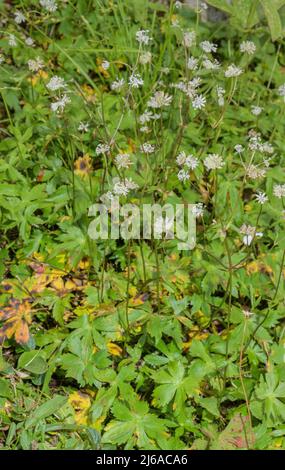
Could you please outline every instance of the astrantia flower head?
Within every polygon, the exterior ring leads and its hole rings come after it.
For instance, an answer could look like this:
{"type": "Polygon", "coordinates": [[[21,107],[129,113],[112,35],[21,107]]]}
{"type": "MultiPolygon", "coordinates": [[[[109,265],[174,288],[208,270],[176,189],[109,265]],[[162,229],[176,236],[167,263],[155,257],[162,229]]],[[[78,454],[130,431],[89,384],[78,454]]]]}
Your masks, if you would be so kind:
{"type": "Polygon", "coordinates": [[[154,152],[155,150],[155,146],[149,143],[143,143],[140,147],[140,151],[143,153],[149,154],[154,152]]]}
{"type": "Polygon", "coordinates": [[[140,30],[136,32],[136,40],[141,44],[148,45],[148,44],[152,39],[149,35],[149,30],[140,30]]]}
{"type": "Polygon", "coordinates": [[[134,88],[138,88],[144,84],[143,80],[139,74],[132,74],[129,78],[129,82],[128,82],[130,86],[134,88]]]}
{"type": "Polygon", "coordinates": [[[254,180],[264,178],[266,174],[266,169],[261,167],[259,167],[253,164],[251,164],[247,167],[246,172],[246,176],[254,180]]]}
{"type": "Polygon", "coordinates": [[[255,196],[257,202],[262,205],[269,200],[268,199],[268,198],[264,192],[260,192],[259,190],[255,196]]]}
{"type": "Polygon", "coordinates": [[[196,39],[196,35],[195,31],[188,31],[183,34],[183,45],[188,48],[193,47],[191,46],[195,45],[196,39]]]}
{"type": "Polygon", "coordinates": [[[16,11],[14,15],[15,22],[18,24],[21,24],[25,22],[26,20],[26,19],[23,13],[19,11],[16,11]]]}
{"type": "Polygon", "coordinates": [[[210,154],[205,158],[204,163],[204,164],[207,169],[208,170],[221,169],[224,165],[225,164],[222,157],[220,155],[216,154],[210,154]]]}
{"type": "Polygon", "coordinates": [[[244,309],[243,311],[242,309],[242,312],[245,318],[247,318],[247,319],[254,315],[254,313],[248,310],[244,309]]]}
{"type": "Polygon", "coordinates": [[[31,47],[34,46],[34,41],[31,37],[27,37],[25,40],[25,44],[31,47]]]}
{"type": "Polygon", "coordinates": [[[37,57],[35,60],[31,59],[28,62],[28,66],[29,70],[33,72],[37,72],[38,71],[44,67],[44,62],[39,58],[41,57],[37,57]]]}
{"type": "Polygon", "coordinates": [[[187,64],[187,68],[190,70],[197,70],[198,66],[198,59],[192,56],[190,57],[189,58],[187,64]]]}
{"type": "Polygon", "coordinates": [[[130,155],[127,153],[119,153],[115,158],[115,162],[118,169],[125,168],[129,168],[133,163],[130,159],[130,155]]]}
{"type": "Polygon", "coordinates": [[[89,123],[80,122],[78,128],[79,131],[87,133],[85,132],[88,132],[89,128],[89,123]]]}
{"type": "Polygon", "coordinates": [[[171,96],[165,93],[163,92],[165,91],[157,91],[151,99],[147,103],[149,107],[154,108],[160,108],[169,106],[171,104],[172,98],[171,96]]]}
{"type": "Polygon", "coordinates": [[[178,172],[178,176],[177,174],[179,180],[183,182],[184,182],[190,178],[190,176],[189,172],[183,169],[182,169],[178,172]]]}
{"type": "Polygon", "coordinates": [[[240,154],[246,149],[240,144],[236,144],[234,148],[237,153],[240,154]]]}
{"type": "Polygon", "coordinates": [[[117,79],[113,82],[111,84],[111,90],[118,91],[124,86],[125,82],[123,78],[121,79],[117,79]]]}
{"type": "Polygon", "coordinates": [[[223,105],[224,107],[225,101],[224,97],[225,93],[225,89],[223,87],[219,86],[216,89],[218,100],[218,105],[222,107],[223,105]]]}
{"type": "Polygon", "coordinates": [[[151,52],[147,51],[147,52],[142,53],[139,58],[139,62],[140,64],[145,65],[151,62],[152,58],[152,56],[151,52]]]}
{"type": "Polygon", "coordinates": [[[225,72],[225,77],[227,78],[236,77],[240,76],[243,72],[243,70],[235,65],[236,64],[232,64],[230,65],[229,65],[225,72]]]}
{"type": "Polygon", "coordinates": [[[16,38],[14,34],[9,34],[8,38],[8,42],[9,46],[14,47],[18,44],[17,43],[16,38]]]}
{"type": "Polygon", "coordinates": [[[257,116],[261,114],[263,109],[262,107],[253,105],[252,107],[251,105],[251,113],[256,116],[257,116]]]}
{"type": "Polygon", "coordinates": [[[195,217],[202,217],[204,213],[204,207],[203,203],[198,203],[194,205],[192,209],[192,213],[193,213],[195,217]]]}
{"type": "Polygon", "coordinates": [[[39,2],[41,6],[49,12],[55,12],[57,9],[57,2],[56,4],[55,0],[40,0],[39,2]]]}
{"type": "Polygon", "coordinates": [[[196,95],[192,101],[192,105],[195,110],[199,110],[205,107],[206,103],[206,98],[202,95],[196,95]]]}
{"type": "Polygon", "coordinates": [[[96,148],[96,154],[99,155],[106,153],[108,153],[110,150],[110,146],[107,144],[98,144],[96,148]]]}
{"type": "Polygon", "coordinates": [[[62,88],[65,88],[66,86],[64,79],[55,75],[55,76],[52,77],[46,86],[49,90],[54,91],[56,91],[62,88]]]}
{"type": "Polygon", "coordinates": [[[215,59],[212,61],[208,59],[204,59],[202,63],[204,68],[208,70],[216,70],[220,68],[220,63],[215,59]]]}
{"type": "Polygon", "coordinates": [[[273,194],[277,197],[281,199],[281,198],[285,197],[285,184],[281,185],[277,184],[275,184],[273,188],[273,194]]]}
{"type": "Polygon", "coordinates": [[[185,164],[189,169],[194,170],[198,165],[198,159],[191,154],[187,156],[185,160],[185,164]]]}
{"type": "Polygon", "coordinates": [[[254,54],[256,50],[256,48],[255,44],[251,41],[243,41],[240,45],[240,50],[242,53],[246,53],[250,55],[254,54]]]}
{"type": "Polygon", "coordinates": [[[200,46],[203,51],[207,53],[216,52],[217,50],[217,45],[209,41],[204,41],[200,43],[200,46]]]}
{"type": "Polygon", "coordinates": [[[64,95],[61,97],[56,101],[51,104],[51,110],[54,112],[62,112],[64,109],[66,105],[66,104],[70,103],[71,100],[70,99],[67,95],[64,95]]]}
{"type": "Polygon", "coordinates": [[[285,84],[284,84],[280,86],[279,85],[278,92],[279,96],[285,97],[285,84]]]}
{"type": "Polygon", "coordinates": [[[101,67],[105,70],[107,70],[110,66],[110,62],[106,60],[103,60],[102,64],[101,62],[101,67]]]}

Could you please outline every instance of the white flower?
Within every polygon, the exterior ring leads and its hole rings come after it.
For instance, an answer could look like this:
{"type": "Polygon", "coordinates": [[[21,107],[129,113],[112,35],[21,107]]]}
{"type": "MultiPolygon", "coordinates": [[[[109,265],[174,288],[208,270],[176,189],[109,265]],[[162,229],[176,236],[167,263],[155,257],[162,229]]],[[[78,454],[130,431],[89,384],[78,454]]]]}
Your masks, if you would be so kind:
{"type": "Polygon", "coordinates": [[[240,154],[245,150],[243,146],[239,144],[236,144],[234,148],[237,153],[240,154]]]}
{"type": "Polygon", "coordinates": [[[123,78],[121,79],[117,79],[113,82],[111,84],[111,89],[117,91],[118,91],[124,86],[125,82],[123,78]]]}
{"type": "Polygon", "coordinates": [[[175,8],[179,9],[182,8],[183,5],[181,1],[177,0],[174,5],[175,7],[175,8]]]}
{"type": "Polygon", "coordinates": [[[26,22],[26,19],[23,13],[19,11],[16,11],[14,15],[15,22],[18,24],[20,24],[26,22]]]}
{"type": "Polygon", "coordinates": [[[217,154],[210,154],[205,158],[204,163],[204,164],[207,169],[207,170],[220,169],[224,166],[224,162],[221,156],[217,154]]]}
{"type": "Polygon", "coordinates": [[[262,113],[263,109],[262,107],[253,105],[252,107],[251,105],[251,113],[256,116],[260,115],[262,113]]]}
{"type": "Polygon", "coordinates": [[[268,198],[264,192],[259,192],[261,191],[257,192],[256,196],[255,196],[258,203],[262,205],[269,200],[268,199],[268,198]]]}
{"type": "Polygon", "coordinates": [[[28,62],[28,66],[29,70],[33,72],[37,72],[44,67],[44,62],[39,58],[41,57],[37,57],[35,60],[31,59],[28,62]]]}
{"type": "Polygon", "coordinates": [[[151,112],[147,110],[140,116],[139,117],[139,122],[142,124],[144,124],[150,121],[153,117],[153,116],[152,112],[151,112]]]}
{"type": "Polygon", "coordinates": [[[30,46],[30,47],[34,46],[34,41],[31,37],[27,37],[25,40],[26,45],[30,46]]]}
{"type": "Polygon", "coordinates": [[[141,44],[148,45],[148,44],[152,39],[149,35],[149,30],[140,30],[136,32],[136,40],[141,44]]]}
{"type": "Polygon", "coordinates": [[[145,133],[151,132],[150,131],[150,130],[148,126],[143,126],[139,128],[140,132],[145,133]]]}
{"type": "Polygon", "coordinates": [[[140,151],[143,153],[149,154],[154,152],[155,150],[155,146],[149,143],[145,143],[140,146],[140,151]]]}
{"type": "Polygon", "coordinates": [[[0,55],[0,63],[1,65],[4,61],[4,57],[1,53],[0,55]]]}
{"type": "Polygon", "coordinates": [[[266,169],[257,167],[256,165],[252,164],[248,166],[246,170],[246,175],[250,178],[254,180],[257,179],[264,178],[266,174],[266,169]]]}
{"type": "Polygon", "coordinates": [[[130,86],[134,88],[138,88],[144,84],[143,80],[139,74],[132,74],[129,78],[129,82],[128,82],[130,86]]]}
{"type": "Polygon", "coordinates": [[[169,106],[171,104],[172,98],[171,96],[165,93],[163,92],[165,91],[157,91],[151,99],[147,103],[149,107],[154,108],[160,108],[169,106]]]}
{"type": "Polygon", "coordinates": [[[151,62],[152,56],[151,52],[147,51],[147,52],[142,53],[139,58],[139,63],[143,65],[145,65],[151,62]]]}
{"type": "Polygon", "coordinates": [[[230,64],[232,65],[229,65],[224,74],[226,78],[237,77],[243,73],[243,70],[235,65],[234,64],[230,64]]]}
{"type": "Polygon", "coordinates": [[[275,184],[273,188],[273,193],[276,197],[281,198],[285,197],[285,184],[281,185],[277,184],[275,184]]]}
{"type": "Polygon", "coordinates": [[[104,153],[108,153],[110,150],[110,146],[107,144],[98,144],[96,148],[96,154],[99,155],[100,155],[104,153]]]}
{"type": "Polygon", "coordinates": [[[194,205],[192,209],[192,213],[196,216],[194,217],[199,217],[203,216],[204,212],[204,207],[203,203],[198,203],[194,205]]]}
{"type": "Polygon", "coordinates": [[[198,95],[193,99],[192,104],[192,105],[195,110],[199,110],[205,107],[206,103],[206,98],[202,95],[198,95]]]}
{"type": "Polygon", "coordinates": [[[9,34],[8,38],[8,42],[9,46],[14,47],[18,44],[17,43],[16,38],[14,34],[9,34]]]}
{"type": "Polygon", "coordinates": [[[200,5],[203,10],[207,10],[208,9],[208,5],[204,2],[200,2],[202,3],[200,5]]]}
{"type": "Polygon", "coordinates": [[[196,39],[196,35],[195,31],[188,31],[183,34],[183,45],[188,48],[193,47],[191,46],[195,45],[196,39]]]}
{"type": "Polygon", "coordinates": [[[110,66],[110,62],[106,60],[104,60],[101,65],[104,70],[107,70],[110,66]]]}
{"type": "Polygon", "coordinates": [[[263,153],[265,153],[272,154],[274,152],[274,148],[271,143],[267,142],[262,143],[259,150],[263,153]]]}
{"type": "Polygon", "coordinates": [[[115,158],[115,162],[118,169],[125,168],[129,168],[133,163],[130,159],[130,155],[127,153],[123,154],[118,154],[115,158]]]}
{"type": "Polygon", "coordinates": [[[55,1],[56,0],[40,0],[39,2],[41,6],[47,10],[47,11],[51,12],[55,12],[57,9],[57,5],[55,1]]]}
{"type": "Polygon", "coordinates": [[[181,152],[180,152],[176,159],[177,164],[180,166],[186,165],[186,166],[192,170],[194,170],[198,165],[198,159],[191,154],[187,156],[185,152],[183,151],[181,152]]]}
{"type": "Polygon", "coordinates": [[[198,159],[191,154],[187,156],[185,161],[185,165],[192,170],[195,170],[193,169],[197,168],[199,161],[198,163],[198,159]]]}
{"type": "Polygon", "coordinates": [[[66,86],[64,79],[55,75],[55,76],[52,77],[46,86],[49,90],[54,91],[56,91],[62,88],[65,88],[66,86]]]}
{"type": "Polygon", "coordinates": [[[255,44],[251,41],[243,41],[240,45],[240,50],[242,53],[246,53],[250,55],[254,54],[256,50],[256,48],[255,44]]]}
{"type": "Polygon", "coordinates": [[[209,41],[204,41],[200,43],[200,46],[203,51],[207,53],[216,52],[217,50],[217,45],[209,41]]]}
{"type": "Polygon", "coordinates": [[[262,232],[256,232],[256,228],[250,225],[243,224],[240,229],[240,233],[244,234],[243,241],[243,242],[246,246],[250,246],[255,236],[260,237],[264,236],[262,232]]]}
{"type": "Polygon", "coordinates": [[[216,69],[220,68],[220,63],[215,59],[212,61],[208,59],[204,59],[202,63],[203,63],[204,68],[208,70],[218,70],[216,69]]]}
{"type": "Polygon", "coordinates": [[[178,176],[177,174],[179,180],[183,182],[184,182],[190,178],[190,174],[186,170],[182,169],[178,172],[178,176]]]}
{"type": "Polygon", "coordinates": [[[243,309],[242,312],[245,318],[249,318],[254,315],[254,313],[248,310],[243,309]]]}
{"type": "Polygon", "coordinates": [[[223,105],[224,107],[225,102],[224,98],[225,90],[223,87],[218,86],[216,89],[218,98],[218,105],[222,107],[223,105]]]}
{"type": "Polygon", "coordinates": [[[285,83],[283,84],[280,86],[279,85],[278,92],[279,96],[285,97],[285,83]]]}
{"type": "Polygon", "coordinates": [[[190,70],[197,70],[198,66],[198,59],[192,56],[190,56],[188,60],[187,67],[190,70]]]}
{"type": "Polygon", "coordinates": [[[114,178],[113,181],[114,186],[113,187],[113,192],[114,194],[119,196],[121,195],[126,196],[129,192],[130,190],[139,188],[137,187],[139,186],[130,179],[125,178],[124,180],[120,180],[119,178],[114,178]]]}
{"type": "Polygon", "coordinates": [[[89,123],[86,123],[80,122],[78,128],[79,131],[87,133],[85,132],[88,132],[89,128],[89,123]]]}
{"type": "Polygon", "coordinates": [[[70,103],[71,100],[70,99],[67,95],[63,95],[61,98],[51,104],[51,108],[53,112],[58,112],[63,111],[66,105],[66,104],[70,103]]]}

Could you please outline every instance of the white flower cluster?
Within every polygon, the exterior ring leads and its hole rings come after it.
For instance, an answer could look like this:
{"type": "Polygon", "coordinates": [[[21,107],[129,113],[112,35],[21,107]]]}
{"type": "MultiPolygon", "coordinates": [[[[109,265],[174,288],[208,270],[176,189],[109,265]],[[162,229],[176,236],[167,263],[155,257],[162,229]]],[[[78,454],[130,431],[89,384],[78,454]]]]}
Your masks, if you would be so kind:
{"type": "Polygon", "coordinates": [[[107,144],[98,144],[96,148],[96,154],[99,155],[107,153],[110,151],[110,146],[107,144]]]}
{"type": "Polygon", "coordinates": [[[40,57],[37,57],[35,60],[31,59],[28,62],[28,66],[29,70],[33,72],[37,72],[44,67],[44,63],[40,57]]]}
{"type": "Polygon", "coordinates": [[[226,78],[238,77],[239,76],[243,73],[243,70],[239,67],[234,64],[232,64],[228,66],[224,74],[226,78]]]}
{"type": "Polygon", "coordinates": [[[223,160],[222,156],[221,156],[218,154],[210,154],[205,158],[204,163],[204,165],[208,171],[218,169],[220,169],[224,166],[225,162],[223,160]]]}
{"type": "Polygon", "coordinates": [[[273,188],[273,194],[277,197],[281,199],[281,198],[285,197],[285,184],[279,185],[281,184],[275,184],[273,188]]]}
{"type": "Polygon", "coordinates": [[[65,94],[64,95],[59,98],[59,99],[52,103],[51,104],[51,110],[54,112],[63,112],[64,109],[66,105],[67,104],[71,102],[70,98],[65,94]]]}
{"type": "Polygon", "coordinates": [[[57,2],[56,4],[55,0],[40,0],[39,2],[41,6],[49,12],[55,12],[57,9],[57,2]]]}
{"type": "Polygon", "coordinates": [[[240,45],[240,50],[242,53],[246,53],[250,55],[253,55],[255,53],[256,49],[256,45],[251,41],[243,41],[240,45]]]}
{"type": "Polygon", "coordinates": [[[133,163],[130,158],[130,154],[126,153],[119,153],[115,158],[115,163],[119,170],[120,169],[128,169],[133,163]]]}
{"type": "Polygon", "coordinates": [[[66,84],[63,78],[59,77],[55,75],[55,76],[52,77],[46,86],[50,91],[56,91],[63,88],[66,88],[66,84]]]}
{"type": "Polygon", "coordinates": [[[178,175],[177,175],[179,180],[184,182],[190,178],[189,170],[193,170],[196,169],[199,163],[197,158],[191,154],[187,155],[186,155],[185,151],[181,151],[183,152],[180,152],[176,159],[176,161],[179,167],[184,167],[179,170],[178,175]]]}
{"type": "Polygon", "coordinates": [[[165,91],[157,91],[151,98],[148,102],[147,105],[151,108],[158,108],[167,107],[171,104],[172,100],[172,97],[164,92],[165,91]]]}
{"type": "Polygon", "coordinates": [[[149,35],[149,30],[140,30],[136,32],[136,40],[141,44],[148,45],[149,43],[152,39],[149,35]]]}

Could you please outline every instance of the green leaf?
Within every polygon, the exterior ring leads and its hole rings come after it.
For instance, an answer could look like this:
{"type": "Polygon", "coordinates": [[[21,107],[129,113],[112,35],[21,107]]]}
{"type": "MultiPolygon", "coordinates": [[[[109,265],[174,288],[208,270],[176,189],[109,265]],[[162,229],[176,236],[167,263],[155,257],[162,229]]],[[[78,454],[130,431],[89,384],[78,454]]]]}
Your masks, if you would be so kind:
{"type": "Polygon", "coordinates": [[[45,373],[48,367],[48,365],[45,359],[40,355],[39,351],[30,351],[28,352],[24,352],[20,357],[18,363],[18,367],[34,374],[41,374],[45,373]]]}
{"type": "Polygon", "coordinates": [[[282,25],[280,16],[278,12],[278,9],[273,4],[272,0],[260,0],[261,3],[263,7],[265,15],[267,19],[271,34],[272,40],[274,41],[283,36],[282,31],[282,25]]]}
{"type": "Polygon", "coordinates": [[[57,395],[37,408],[26,421],[25,425],[26,429],[35,425],[41,420],[46,418],[55,413],[67,402],[67,397],[57,395]]]}

